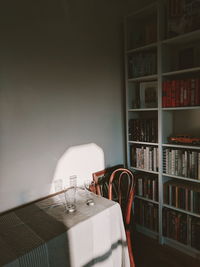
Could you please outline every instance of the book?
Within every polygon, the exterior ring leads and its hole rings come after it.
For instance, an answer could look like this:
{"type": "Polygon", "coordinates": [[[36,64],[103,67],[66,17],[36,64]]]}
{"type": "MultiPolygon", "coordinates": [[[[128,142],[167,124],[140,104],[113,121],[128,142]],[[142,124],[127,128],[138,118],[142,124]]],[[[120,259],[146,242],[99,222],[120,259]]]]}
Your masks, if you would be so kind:
{"type": "Polygon", "coordinates": [[[158,96],[157,95],[157,82],[155,81],[151,81],[153,82],[146,82],[140,83],[140,107],[143,108],[156,108],[157,106],[157,100],[158,96]]]}
{"type": "Polygon", "coordinates": [[[200,23],[199,19],[200,15],[200,2],[197,0],[168,0],[167,15],[167,35],[168,37],[172,37],[189,32],[193,31],[200,28],[200,23]]]}

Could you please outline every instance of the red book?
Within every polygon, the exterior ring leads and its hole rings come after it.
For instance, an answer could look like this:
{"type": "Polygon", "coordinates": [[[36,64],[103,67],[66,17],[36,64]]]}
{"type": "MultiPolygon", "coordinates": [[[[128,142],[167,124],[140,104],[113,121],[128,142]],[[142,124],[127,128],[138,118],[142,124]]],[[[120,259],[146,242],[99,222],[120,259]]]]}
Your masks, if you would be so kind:
{"type": "Polygon", "coordinates": [[[200,106],[200,79],[196,78],[195,81],[196,81],[195,88],[195,103],[194,104],[198,106],[199,104],[200,106]]]}
{"type": "Polygon", "coordinates": [[[187,88],[187,93],[186,102],[186,106],[191,106],[191,102],[192,92],[192,79],[188,79],[186,80],[187,88]]]}
{"type": "Polygon", "coordinates": [[[190,90],[191,88],[190,93],[190,103],[188,103],[192,106],[196,105],[195,104],[195,93],[196,83],[196,79],[191,79],[191,84],[190,82],[191,86],[190,90]]]}
{"type": "Polygon", "coordinates": [[[166,94],[167,102],[167,107],[171,107],[171,81],[167,81],[166,92],[167,90],[166,94]]]}
{"type": "Polygon", "coordinates": [[[184,80],[180,80],[180,106],[183,106],[184,104],[184,100],[183,102],[184,96],[184,91],[185,85],[184,80]]]}
{"type": "Polygon", "coordinates": [[[178,107],[180,106],[180,80],[176,80],[175,91],[175,106],[178,107]]]}
{"type": "Polygon", "coordinates": [[[171,83],[171,107],[175,107],[176,105],[176,80],[172,80],[171,83]]]}
{"type": "Polygon", "coordinates": [[[188,84],[188,80],[184,80],[184,84],[183,99],[183,106],[187,106],[188,104],[188,93],[189,89],[188,91],[189,87],[188,84]]]}

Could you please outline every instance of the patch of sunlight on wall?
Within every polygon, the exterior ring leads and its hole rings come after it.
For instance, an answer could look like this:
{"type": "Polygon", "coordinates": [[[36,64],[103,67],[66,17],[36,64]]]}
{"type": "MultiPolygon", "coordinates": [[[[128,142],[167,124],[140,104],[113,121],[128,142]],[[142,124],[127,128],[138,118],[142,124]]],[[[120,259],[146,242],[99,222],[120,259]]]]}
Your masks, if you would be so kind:
{"type": "Polygon", "coordinates": [[[52,181],[50,192],[51,193],[55,192],[54,191],[53,181],[60,179],[65,180],[66,178],[69,183],[69,176],[73,175],[77,175],[77,185],[80,186],[84,184],[84,180],[89,179],[93,180],[92,179],[92,173],[101,170],[105,168],[104,154],[103,150],[99,146],[94,143],[91,143],[87,144],[70,147],[63,155],[59,160],[55,171],[54,177],[52,181]]]}

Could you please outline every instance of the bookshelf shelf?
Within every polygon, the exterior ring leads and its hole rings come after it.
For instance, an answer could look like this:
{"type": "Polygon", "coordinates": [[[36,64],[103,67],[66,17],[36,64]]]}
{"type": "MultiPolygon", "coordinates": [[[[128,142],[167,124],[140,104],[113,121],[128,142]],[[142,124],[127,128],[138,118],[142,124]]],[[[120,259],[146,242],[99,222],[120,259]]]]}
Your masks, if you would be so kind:
{"type": "Polygon", "coordinates": [[[144,142],[131,141],[127,141],[131,144],[138,144],[145,145],[158,146],[158,143],[144,142]]]}
{"type": "Polygon", "coordinates": [[[128,54],[130,54],[142,51],[148,50],[154,48],[158,47],[157,46],[157,43],[153,43],[151,44],[150,44],[140,47],[133,49],[131,49],[125,52],[128,54]]]}
{"type": "Polygon", "coordinates": [[[129,112],[142,112],[147,111],[145,112],[154,111],[158,111],[158,108],[139,108],[137,109],[128,109],[129,112]]]}
{"type": "Polygon", "coordinates": [[[155,1],[154,3],[150,4],[147,6],[143,7],[143,8],[131,13],[126,16],[127,19],[132,19],[134,16],[134,18],[138,16],[143,15],[141,16],[147,15],[151,12],[153,11],[154,13],[156,8],[157,10],[157,4],[155,1]]]}
{"type": "Polygon", "coordinates": [[[200,146],[189,146],[183,145],[169,144],[162,144],[163,147],[168,147],[181,148],[190,149],[194,149],[199,150],[200,148],[200,146]]]}
{"type": "Polygon", "coordinates": [[[162,43],[163,44],[179,44],[183,42],[188,42],[195,41],[200,38],[200,30],[196,30],[191,32],[183,34],[182,35],[167,39],[163,40],[162,43]]]}
{"type": "Polygon", "coordinates": [[[134,197],[145,201],[147,201],[158,205],[159,203],[158,202],[148,198],[145,198],[137,195],[134,197]]]}
{"type": "Polygon", "coordinates": [[[163,73],[162,76],[170,76],[184,74],[195,72],[199,72],[200,71],[200,67],[193,67],[195,68],[184,69],[175,71],[167,72],[163,73]]]}
{"type": "Polygon", "coordinates": [[[140,171],[148,173],[157,174],[159,173],[157,172],[148,170],[134,167],[132,166],[130,166],[130,168],[136,171],[140,171]]]}
{"type": "Polygon", "coordinates": [[[163,177],[169,177],[173,178],[187,181],[191,182],[200,183],[200,180],[196,179],[189,178],[180,176],[177,176],[169,174],[163,173],[163,175],[162,173],[163,177]]]}
{"type": "Polygon", "coordinates": [[[155,1],[155,3],[125,18],[125,70],[126,92],[126,139],[127,165],[134,173],[138,174],[136,185],[136,204],[134,209],[138,216],[149,216],[153,209],[158,221],[158,230],[156,234],[144,225],[144,220],[139,221],[136,229],[145,234],[158,239],[159,243],[168,244],[186,253],[190,251],[194,257],[200,257],[200,236],[200,212],[200,207],[195,203],[200,203],[200,145],[174,144],[167,143],[170,136],[182,135],[200,137],[200,125],[199,121],[200,113],[200,23],[198,24],[200,13],[200,4],[196,11],[198,15],[192,29],[190,21],[185,23],[188,28],[177,29],[177,25],[184,27],[178,23],[179,16],[174,15],[174,10],[178,10],[188,1],[181,1],[181,5],[177,6],[180,1],[174,0],[155,1]],[[175,221],[180,223],[184,229],[179,230],[179,225],[172,229],[178,236],[191,233],[195,245],[191,247],[190,240],[183,242],[171,239],[170,235],[164,235],[163,230],[168,220],[164,214],[170,214],[170,222],[175,215],[175,221]],[[190,221],[190,228],[185,232],[184,228],[190,221]],[[152,95],[148,92],[154,93],[153,101],[147,99],[152,95]],[[153,60],[146,60],[146,57],[153,57],[153,60]],[[174,201],[179,201],[175,206],[174,201]],[[143,68],[149,70],[144,72],[143,68]],[[151,105],[147,105],[148,100],[151,105]]]}
{"type": "Polygon", "coordinates": [[[146,81],[157,80],[158,75],[156,73],[155,75],[151,75],[143,76],[135,78],[130,78],[129,77],[128,82],[133,82],[146,81]]]}
{"type": "Polygon", "coordinates": [[[172,209],[176,211],[190,215],[194,217],[200,218],[200,214],[198,214],[182,209],[176,208],[176,207],[165,204],[163,204],[163,207],[165,207],[169,209],[172,209]]]}
{"type": "Polygon", "coordinates": [[[181,110],[199,110],[200,108],[200,106],[189,106],[187,107],[174,107],[162,108],[163,111],[175,111],[178,110],[176,111],[181,110]]]}

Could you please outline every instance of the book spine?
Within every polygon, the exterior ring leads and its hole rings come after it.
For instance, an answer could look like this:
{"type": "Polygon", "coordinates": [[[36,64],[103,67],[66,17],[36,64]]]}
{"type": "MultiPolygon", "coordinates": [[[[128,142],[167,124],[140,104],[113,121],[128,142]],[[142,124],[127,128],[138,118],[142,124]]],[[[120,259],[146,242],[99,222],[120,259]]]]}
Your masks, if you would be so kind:
{"type": "Polygon", "coordinates": [[[138,194],[139,196],[143,196],[143,182],[142,178],[139,178],[138,181],[138,194]]]}
{"type": "Polygon", "coordinates": [[[188,212],[189,209],[188,208],[188,195],[189,189],[187,188],[185,188],[185,208],[188,212]]]}
{"type": "Polygon", "coordinates": [[[198,180],[200,180],[200,151],[198,154],[198,180]]]}
{"type": "Polygon", "coordinates": [[[173,185],[169,184],[169,205],[172,206],[172,186],[173,185]]]}
{"type": "Polygon", "coordinates": [[[152,148],[150,148],[149,151],[149,170],[152,171],[152,165],[153,159],[152,161],[153,157],[152,148]]]}
{"type": "Polygon", "coordinates": [[[187,222],[188,226],[188,230],[187,241],[188,246],[191,246],[192,242],[191,241],[191,220],[192,220],[191,216],[188,216],[188,221],[187,222]]]}
{"type": "Polygon", "coordinates": [[[184,80],[184,84],[183,99],[183,106],[187,106],[188,104],[188,84],[187,80],[184,80]]]}
{"type": "Polygon", "coordinates": [[[157,165],[156,167],[157,163],[157,154],[156,147],[154,147],[153,150],[153,171],[157,171],[157,165]]]}
{"type": "Polygon", "coordinates": [[[166,170],[166,174],[169,174],[169,149],[165,149],[165,160],[166,170]]]}
{"type": "Polygon", "coordinates": [[[176,148],[175,153],[175,175],[178,176],[178,151],[176,148]]]}
{"type": "Polygon", "coordinates": [[[190,192],[190,211],[193,212],[194,212],[194,193],[192,189],[190,192]]]}
{"type": "Polygon", "coordinates": [[[179,206],[179,196],[178,191],[179,189],[177,185],[175,188],[175,207],[178,208],[179,206]]]}
{"type": "Polygon", "coordinates": [[[171,174],[174,175],[175,175],[175,151],[176,150],[172,149],[171,154],[171,174]]]}
{"type": "Polygon", "coordinates": [[[154,178],[152,181],[152,198],[155,202],[156,200],[156,182],[154,178]]]}
{"type": "Polygon", "coordinates": [[[190,105],[193,106],[195,105],[195,100],[196,86],[196,79],[191,79],[191,92],[190,105]]]}
{"type": "Polygon", "coordinates": [[[168,174],[172,175],[172,153],[170,149],[169,151],[168,155],[169,153],[168,164],[168,174]]]}
{"type": "Polygon", "coordinates": [[[167,107],[171,107],[172,103],[171,104],[172,97],[171,99],[172,91],[171,81],[167,81],[166,92],[166,97],[167,107]]]}
{"type": "Polygon", "coordinates": [[[146,147],[146,170],[149,170],[149,147],[146,147]]]}
{"type": "Polygon", "coordinates": [[[173,107],[176,107],[176,80],[172,80],[171,83],[171,105],[169,106],[173,107]]]}
{"type": "Polygon", "coordinates": [[[175,106],[178,107],[180,106],[180,80],[176,80],[175,83],[175,106]]]}
{"type": "Polygon", "coordinates": [[[184,80],[180,80],[180,106],[184,106],[184,97],[185,85],[184,80]]]}

